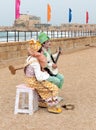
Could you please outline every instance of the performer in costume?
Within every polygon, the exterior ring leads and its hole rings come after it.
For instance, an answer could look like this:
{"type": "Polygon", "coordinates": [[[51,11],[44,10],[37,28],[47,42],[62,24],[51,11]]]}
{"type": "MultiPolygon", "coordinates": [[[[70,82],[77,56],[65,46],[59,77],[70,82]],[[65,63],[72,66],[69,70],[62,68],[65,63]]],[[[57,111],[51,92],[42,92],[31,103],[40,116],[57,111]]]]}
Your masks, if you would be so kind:
{"type": "Polygon", "coordinates": [[[43,32],[41,32],[39,36],[39,41],[42,45],[43,54],[46,56],[47,60],[47,70],[49,71],[50,75],[49,79],[47,80],[53,83],[59,87],[57,88],[60,88],[61,89],[63,85],[64,81],[64,76],[58,72],[57,66],[55,62],[55,60],[58,54],[58,52],[54,54],[51,53],[51,48],[50,50],[51,45],[50,38],[43,32]],[[51,73],[50,71],[51,69],[51,73]]]}
{"type": "Polygon", "coordinates": [[[56,113],[60,113],[62,112],[61,107],[58,107],[58,87],[54,84],[46,80],[51,76],[45,71],[43,71],[43,69],[46,65],[47,61],[44,55],[40,52],[39,52],[42,48],[40,42],[34,40],[30,40],[29,42],[29,46],[28,50],[29,54],[28,59],[27,57],[24,70],[25,74],[25,83],[30,87],[35,88],[40,97],[41,97],[42,101],[47,104],[47,108],[49,112],[56,113]]]}

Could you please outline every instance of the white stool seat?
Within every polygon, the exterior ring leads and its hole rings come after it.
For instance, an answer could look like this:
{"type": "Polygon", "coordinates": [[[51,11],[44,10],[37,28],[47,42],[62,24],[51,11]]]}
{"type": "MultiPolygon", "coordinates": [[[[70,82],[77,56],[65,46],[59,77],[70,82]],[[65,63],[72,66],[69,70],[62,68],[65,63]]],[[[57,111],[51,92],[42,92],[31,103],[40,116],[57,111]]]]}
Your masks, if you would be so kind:
{"type": "Polygon", "coordinates": [[[16,88],[16,94],[15,107],[14,114],[21,113],[27,113],[31,115],[32,114],[34,114],[32,113],[38,110],[38,95],[34,88],[30,88],[28,87],[24,84],[21,84],[16,86],[17,90],[16,88]],[[25,104],[26,94],[28,94],[28,106],[27,104],[28,109],[25,109],[27,108],[23,106],[27,106],[25,104]],[[22,107],[24,108],[20,108],[19,104],[20,102],[20,95],[22,95],[22,107]]]}

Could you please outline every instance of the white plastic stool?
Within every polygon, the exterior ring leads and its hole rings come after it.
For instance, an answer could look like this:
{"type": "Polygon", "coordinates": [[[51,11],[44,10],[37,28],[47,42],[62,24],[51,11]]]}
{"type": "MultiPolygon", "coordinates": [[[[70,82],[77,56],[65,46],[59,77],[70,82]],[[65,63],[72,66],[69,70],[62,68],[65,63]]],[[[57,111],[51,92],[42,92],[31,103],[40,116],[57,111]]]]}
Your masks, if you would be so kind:
{"type": "Polygon", "coordinates": [[[17,87],[16,94],[15,107],[14,114],[21,113],[28,113],[29,115],[34,114],[32,113],[38,110],[38,95],[34,88],[30,88],[28,87],[24,84],[20,84],[20,85],[15,86],[17,87]],[[26,95],[25,94],[28,93],[28,109],[27,109],[23,107],[24,108],[19,108],[20,98],[20,94],[23,94],[22,97],[22,104],[24,107],[25,97],[26,95]]]}

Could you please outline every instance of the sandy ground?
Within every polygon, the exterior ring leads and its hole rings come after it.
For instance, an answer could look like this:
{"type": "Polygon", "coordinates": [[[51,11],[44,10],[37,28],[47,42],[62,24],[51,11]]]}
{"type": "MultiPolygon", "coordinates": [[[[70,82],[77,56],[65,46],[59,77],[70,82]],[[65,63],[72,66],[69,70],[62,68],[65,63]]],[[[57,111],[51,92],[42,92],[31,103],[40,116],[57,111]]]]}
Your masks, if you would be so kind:
{"type": "Polygon", "coordinates": [[[62,90],[60,90],[60,94],[64,99],[64,101],[60,104],[65,104],[70,103],[75,105],[75,109],[73,110],[67,110],[63,109],[63,112],[60,114],[56,114],[48,113],[47,109],[45,108],[39,108],[39,110],[32,115],[24,114],[20,114],[14,115],[14,108],[15,98],[16,88],[15,86],[23,82],[24,77],[23,72],[22,70],[16,71],[16,75],[13,76],[8,69],[8,67],[0,69],[0,130],[96,130],[96,48],[91,48],[89,49],[72,53],[68,54],[64,54],[59,58],[58,65],[60,72],[64,74],[65,80],[62,90]]]}

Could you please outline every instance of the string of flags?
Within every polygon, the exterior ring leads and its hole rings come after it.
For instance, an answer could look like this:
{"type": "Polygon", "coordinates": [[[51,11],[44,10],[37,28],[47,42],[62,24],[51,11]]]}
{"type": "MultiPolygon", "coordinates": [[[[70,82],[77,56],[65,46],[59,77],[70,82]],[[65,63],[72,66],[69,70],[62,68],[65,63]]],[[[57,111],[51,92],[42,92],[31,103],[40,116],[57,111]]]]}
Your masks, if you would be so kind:
{"type": "MultiPolygon", "coordinates": [[[[15,19],[18,19],[20,16],[20,8],[21,0],[15,0],[15,19]]],[[[51,20],[52,9],[50,4],[48,2],[47,7],[47,22],[50,22],[51,20]]],[[[68,21],[70,24],[72,21],[72,10],[73,9],[69,8],[68,21]]],[[[85,20],[86,24],[89,22],[89,14],[87,10],[86,13],[85,19],[86,21],[85,20]]]]}

